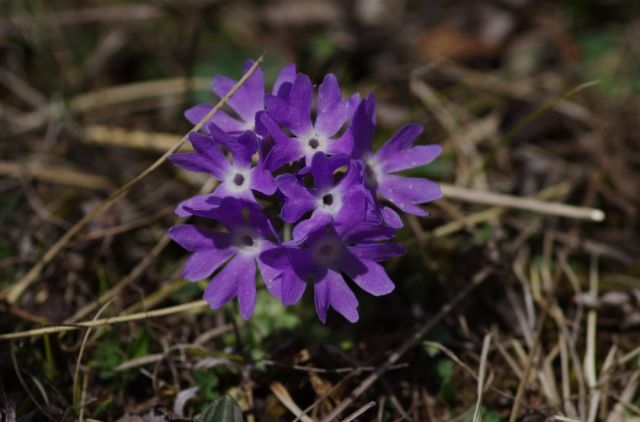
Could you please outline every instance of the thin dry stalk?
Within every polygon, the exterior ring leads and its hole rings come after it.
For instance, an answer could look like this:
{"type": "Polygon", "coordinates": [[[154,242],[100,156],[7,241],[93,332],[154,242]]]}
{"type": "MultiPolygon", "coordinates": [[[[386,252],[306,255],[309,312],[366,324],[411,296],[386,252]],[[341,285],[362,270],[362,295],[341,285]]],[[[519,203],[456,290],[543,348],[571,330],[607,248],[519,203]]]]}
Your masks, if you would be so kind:
{"type": "MultiPolygon", "coordinates": [[[[442,71],[444,75],[457,79],[468,85],[509,98],[515,99],[531,103],[538,104],[542,103],[546,100],[539,95],[540,91],[536,88],[520,81],[517,83],[506,81],[501,77],[484,72],[475,71],[446,60],[442,60],[434,62],[433,66],[442,71]]],[[[556,106],[556,110],[578,121],[586,123],[591,123],[592,116],[589,111],[580,105],[565,98],[558,102],[556,106]]]]}
{"type": "Polygon", "coordinates": [[[605,422],[615,422],[623,420],[624,411],[628,408],[625,404],[631,403],[640,383],[640,370],[635,370],[627,382],[623,391],[621,397],[617,398],[617,402],[608,416],[605,422]]]}
{"type": "Polygon", "coordinates": [[[485,269],[476,274],[472,281],[449,302],[442,307],[439,312],[429,319],[409,338],[390,354],[386,360],[371,374],[362,381],[351,393],[347,398],[338,404],[329,415],[322,419],[325,422],[333,421],[361,395],[372,385],[394,364],[409,350],[413,347],[435,326],[464,300],[472,291],[486,280],[491,273],[491,269],[485,269]]]}
{"type": "Polygon", "coordinates": [[[487,360],[491,342],[491,334],[489,333],[484,337],[480,361],[478,377],[477,388],[477,395],[478,395],[473,417],[473,422],[481,422],[481,416],[480,409],[481,411],[482,398],[485,387],[485,380],[487,360]]]}
{"type": "Polygon", "coordinates": [[[611,374],[615,366],[617,351],[617,346],[615,343],[609,350],[601,369],[600,374],[600,379],[599,383],[601,387],[600,410],[600,420],[604,420],[609,412],[608,404],[609,394],[611,387],[611,374]]]}
{"type": "Polygon", "coordinates": [[[97,109],[129,102],[159,97],[182,95],[190,89],[209,89],[210,81],[205,78],[188,79],[184,78],[171,78],[147,81],[101,89],[76,96],[69,100],[68,106],[63,102],[53,102],[31,112],[22,114],[11,120],[13,134],[33,130],[45,125],[48,121],[62,117],[68,112],[75,114],[87,113],[97,109]]]}
{"type": "Polygon", "coordinates": [[[360,416],[372,408],[376,406],[376,402],[372,401],[363,406],[355,412],[347,417],[347,418],[343,419],[343,422],[351,422],[355,420],[360,416]]]}
{"type": "Polygon", "coordinates": [[[523,375],[518,386],[510,415],[509,422],[516,422],[521,404],[531,372],[535,364],[535,360],[537,359],[538,351],[540,344],[541,337],[547,315],[547,311],[545,307],[537,323],[533,345],[530,350],[526,363],[523,375]]]}
{"type": "Polygon", "coordinates": [[[461,200],[474,203],[519,209],[549,215],[559,216],[568,218],[588,220],[599,222],[605,220],[605,213],[601,210],[584,207],[580,207],[559,203],[554,203],[542,201],[530,198],[523,198],[510,195],[501,194],[485,191],[474,190],[446,184],[439,184],[445,197],[461,200]]]}
{"type": "MultiPolygon", "coordinates": [[[[594,309],[590,309],[587,314],[586,347],[584,362],[584,369],[585,377],[589,391],[589,409],[587,421],[592,422],[596,420],[600,394],[596,370],[596,346],[597,324],[597,311],[594,309]]],[[[598,271],[598,261],[597,257],[592,257],[591,261],[589,277],[589,293],[594,303],[597,301],[599,280],[598,271]]]]}
{"type": "Polygon", "coordinates": [[[127,315],[123,315],[101,319],[79,322],[72,325],[54,325],[30,330],[11,333],[0,334],[0,340],[9,340],[28,337],[39,336],[47,334],[58,333],[78,330],[84,328],[89,328],[98,327],[153,318],[189,312],[200,312],[209,305],[203,299],[185,304],[159,309],[153,311],[143,312],[127,315]]]}
{"type": "Polygon", "coordinates": [[[270,384],[270,390],[286,408],[292,412],[296,417],[304,422],[314,422],[311,418],[305,415],[298,405],[293,400],[288,391],[280,382],[275,381],[270,384]]]}
{"type": "Polygon", "coordinates": [[[112,183],[106,178],[102,176],[76,170],[61,166],[44,165],[39,163],[19,163],[4,161],[0,161],[0,175],[4,175],[19,179],[26,178],[31,178],[58,184],[83,188],[102,190],[109,190],[113,188],[112,183]]]}
{"type": "Polygon", "coordinates": [[[176,151],[187,141],[189,134],[197,131],[218,112],[253,73],[263,61],[263,56],[260,56],[251,67],[226,95],[197,124],[177,143],[150,166],[129,182],[114,192],[104,201],[81,219],[72,227],[55,243],[49,249],[37,264],[16,284],[10,288],[6,295],[7,301],[11,304],[15,303],[26,289],[37,279],[44,268],[66,245],[84,226],[110,207],[114,202],[129,192],[130,189],[159,167],[176,151]]]}
{"type": "MultiPolygon", "coordinates": [[[[98,307],[100,303],[104,303],[116,297],[128,286],[136,281],[155,260],[171,241],[170,237],[166,236],[161,237],[151,250],[129,273],[103,294],[96,300],[86,305],[64,321],[67,323],[73,323],[85,317],[91,312],[98,307]]],[[[212,191],[217,184],[217,180],[209,179],[200,190],[200,194],[212,191]]],[[[175,224],[182,224],[189,218],[179,218],[175,224]]]]}
{"type": "MultiPolygon", "coordinates": [[[[72,388],[73,402],[76,407],[80,406],[79,408],[81,413],[83,412],[82,401],[82,397],[80,403],[78,402],[77,393],[78,395],[77,387],[82,359],[84,352],[85,347],[89,337],[91,330],[89,327],[86,331],[82,341],[78,355],[74,372],[72,388]]],[[[94,322],[105,311],[112,301],[107,302],[96,314],[93,319],[94,322]]],[[[88,375],[85,376],[88,378],[88,375]]]]}
{"type": "MultiPolygon", "coordinates": [[[[90,125],[83,128],[83,141],[92,144],[144,150],[163,152],[167,150],[180,140],[180,135],[168,133],[155,132],[151,132],[99,125],[90,125]]],[[[192,149],[189,145],[184,145],[183,149],[187,150],[192,149]]]]}

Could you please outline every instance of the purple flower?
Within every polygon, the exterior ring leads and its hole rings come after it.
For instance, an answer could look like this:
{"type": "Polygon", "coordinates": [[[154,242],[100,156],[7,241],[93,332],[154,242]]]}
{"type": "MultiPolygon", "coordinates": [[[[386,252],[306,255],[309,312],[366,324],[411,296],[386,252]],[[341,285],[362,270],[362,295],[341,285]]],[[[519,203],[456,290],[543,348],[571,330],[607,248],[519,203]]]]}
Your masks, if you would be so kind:
{"type": "MultiPolygon", "coordinates": [[[[365,166],[365,184],[371,189],[378,192],[401,210],[407,213],[419,216],[429,215],[417,205],[439,199],[442,193],[437,183],[424,178],[420,178],[399,176],[394,173],[424,165],[430,163],[442,153],[442,147],[438,145],[426,145],[414,146],[415,139],[423,132],[423,127],[415,124],[408,124],[399,129],[376,153],[372,152],[372,143],[375,130],[375,98],[371,94],[360,103],[354,114],[349,132],[352,147],[351,157],[355,159],[361,159],[365,166]]],[[[394,218],[392,214],[388,213],[386,218],[394,218]]]]}
{"type": "Polygon", "coordinates": [[[275,170],[288,163],[304,158],[308,166],[316,152],[323,152],[327,154],[337,154],[343,152],[347,152],[346,145],[338,135],[339,131],[351,117],[359,100],[359,95],[355,94],[346,100],[342,100],[342,95],[336,77],[332,74],[327,74],[318,88],[316,118],[312,124],[313,87],[308,76],[302,74],[298,74],[290,87],[287,98],[282,96],[266,95],[265,102],[267,112],[259,116],[261,122],[274,140],[275,144],[266,159],[266,164],[269,169],[275,170]],[[279,125],[283,125],[294,136],[288,137],[279,125]]]}
{"type": "Polygon", "coordinates": [[[396,244],[388,243],[360,243],[366,240],[368,236],[356,235],[340,235],[332,225],[326,225],[315,230],[308,235],[301,244],[290,243],[261,253],[261,259],[281,274],[272,281],[271,291],[282,300],[284,305],[294,304],[301,298],[308,283],[313,283],[316,312],[322,322],[326,322],[328,309],[332,308],[352,323],[358,320],[358,300],[342,276],[343,272],[362,289],[375,296],[388,294],[394,289],[394,285],[379,262],[404,253],[404,248],[396,244]]]}
{"type": "MultiPolygon", "coordinates": [[[[264,109],[265,84],[262,70],[258,67],[255,71],[227,102],[230,108],[238,115],[237,119],[220,109],[209,121],[214,123],[223,130],[230,133],[237,133],[256,130],[256,114],[264,109]]],[[[294,64],[290,64],[282,69],[274,84],[273,93],[285,96],[296,74],[296,68],[294,64]]],[[[217,96],[222,98],[230,91],[237,81],[222,75],[216,75],[212,82],[212,89],[217,96]]],[[[194,126],[211,111],[212,106],[205,104],[199,104],[187,110],[184,115],[194,126]]],[[[248,71],[255,62],[249,59],[244,66],[244,74],[248,71]]]]}
{"type": "Polygon", "coordinates": [[[183,275],[187,280],[197,281],[208,277],[221,267],[223,267],[210,281],[204,292],[204,298],[213,309],[219,308],[233,298],[237,297],[242,317],[246,320],[252,315],[256,301],[256,264],[268,289],[272,288],[272,280],[278,275],[273,269],[263,263],[260,254],[276,246],[273,240],[278,239],[269,221],[255,204],[244,202],[234,198],[225,198],[217,203],[216,207],[206,211],[191,209],[190,213],[218,221],[226,228],[227,232],[214,231],[188,224],[176,226],[170,229],[168,235],[185,249],[192,253],[185,265],[183,275]]]}
{"type": "MultiPolygon", "coordinates": [[[[401,246],[389,242],[404,223],[394,209],[381,204],[377,198],[384,197],[402,211],[421,216],[427,215],[418,205],[439,198],[442,194],[437,184],[427,179],[401,176],[396,173],[429,163],[443,150],[438,145],[414,146],[423,128],[414,124],[405,125],[376,152],[371,151],[376,128],[375,99],[372,95],[361,101],[358,93],[344,100],[335,75],[325,75],[314,100],[314,88],[308,76],[296,73],[294,64],[282,69],[271,94],[265,94],[264,75],[258,68],[227,102],[232,113],[218,112],[205,124],[203,133],[191,133],[189,138],[196,151],[174,154],[170,159],[176,166],[190,171],[207,173],[220,182],[214,193],[194,197],[182,202],[176,209],[177,215],[202,217],[219,222],[224,229],[217,231],[186,224],[173,227],[168,235],[191,253],[184,268],[184,277],[193,281],[211,277],[203,297],[215,310],[237,296],[242,317],[246,319],[252,315],[256,300],[256,266],[262,276],[268,291],[287,305],[297,303],[310,282],[313,286],[316,312],[324,324],[330,307],[352,322],[358,321],[358,301],[350,285],[354,283],[370,294],[377,296],[390,293],[395,287],[380,262],[405,253],[401,246]],[[276,228],[286,230],[286,224],[293,224],[292,241],[281,243],[272,223],[262,210],[263,206],[270,210],[280,210],[276,228]]],[[[237,81],[217,75],[212,82],[213,91],[221,98],[229,93],[237,81]]],[[[202,104],[186,111],[186,116],[194,125],[212,110],[211,106],[202,104]]],[[[246,72],[254,63],[248,60],[244,68],[246,72]]]]}
{"type": "Polygon", "coordinates": [[[306,188],[297,177],[291,174],[284,174],[277,177],[276,182],[280,191],[285,196],[285,201],[281,211],[281,219],[288,223],[295,223],[307,213],[312,212],[309,218],[298,223],[293,230],[293,238],[297,240],[305,236],[311,231],[317,227],[332,223],[339,227],[346,223],[351,224],[359,219],[363,220],[368,206],[366,202],[367,196],[363,186],[362,165],[359,161],[349,161],[347,157],[343,155],[328,157],[323,152],[318,152],[313,156],[310,171],[314,184],[313,188],[306,188]],[[347,173],[336,183],[334,179],[336,170],[348,164],[347,173]]]}
{"type": "Polygon", "coordinates": [[[270,172],[266,170],[260,161],[254,166],[251,161],[258,148],[258,140],[254,132],[245,132],[234,138],[227,134],[211,122],[209,126],[210,135],[191,133],[189,138],[196,152],[178,153],[172,155],[170,159],[173,164],[181,168],[195,172],[204,172],[208,173],[221,182],[212,194],[196,196],[182,203],[177,210],[178,215],[184,216],[188,214],[184,207],[199,208],[210,208],[211,198],[235,197],[249,201],[256,202],[253,191],[257,191],[266,195],[272,195],[276,190],[275,182],[270,172]],[[230,160],[224,155],[221,147],[228,149],[232,159],[230,160]]]}

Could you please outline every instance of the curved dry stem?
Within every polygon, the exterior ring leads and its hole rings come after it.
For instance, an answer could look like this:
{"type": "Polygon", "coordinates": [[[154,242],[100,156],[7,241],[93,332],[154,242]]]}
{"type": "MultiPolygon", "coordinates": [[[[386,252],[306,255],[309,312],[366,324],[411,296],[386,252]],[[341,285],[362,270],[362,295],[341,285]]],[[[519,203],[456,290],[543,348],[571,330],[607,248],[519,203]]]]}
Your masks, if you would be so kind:
{"type": "Polygon", "coordinates": [[[14,304],[31,284],[35,282],[46,265],[51,262],[75,235],[88,223],[112,206],[114,202],[126,194],[143,179],[159,167],[186,142],[190,134],[197,131],[219,111],[235,93],[255,71],[262,62],[264,56],[260,56],[251,67],[226,95],[177,143],[167,151],[151,165],[130,181],[115,191],[97,207],[87,214],[75,224],[59,239],[54,243],[40,260],[33,266],[29,272],[6,292],[6,299],[10,304],[14,304]]]}

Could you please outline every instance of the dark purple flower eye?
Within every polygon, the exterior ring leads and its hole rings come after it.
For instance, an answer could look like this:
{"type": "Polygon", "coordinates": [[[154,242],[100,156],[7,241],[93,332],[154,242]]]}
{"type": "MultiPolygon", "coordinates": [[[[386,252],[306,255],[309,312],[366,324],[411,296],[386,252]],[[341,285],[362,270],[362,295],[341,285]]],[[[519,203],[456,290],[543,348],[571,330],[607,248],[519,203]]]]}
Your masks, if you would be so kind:
{"type": "MultiPolygon", "coordinates": [[[[270,93],[265,93],[264,77],[259,68],[227,102],[235,116],[218,111],[204,127],[204,133],[191,133],[190,139],[195,151],[175,154],[170,158],[174,165],[188,171],[206,173],[219,182],[212,194],[193,197],[182,202],[175,211],[181,216],[193,216],[216,221],[221,230],[211,230],[188,224],[174,226],[168,235],[191,254],[184,268],[184,277],[194,281],[211,277],[203,297],[214,310],[236,297],[243,319],[251,317],[256,303],[256,275],[260,274],[269,292],[287,305],[297,303],[308,285],[312,285],[316,310],[321,321],[325,323],[330,307],[352,322],[358,321],[358,301],[345,277],[367,293],[377,296],[390,293],[395,286],[379,262],[404,254],[403,247],[388,241],[403,224],[399,215],[391,208],[380,204],[378,194],[403,212],[421,216],[427,215],[418,205],[441,197],[439,185],[426,179],[402,176],[395,173],[429,163],[442,152],[438,145],[415,146],[414,142],[422,132],[422,126],[410,124],[404,126],[375,153],[372,148],[376,125],[375,98],[371,94],[361,101],[358,93],[344,100],[335,75],[327,75],[315,92],[309,76],[297,72],[293,64],[282,69],[270,93]],[[290,224],[292,239],[281,243],[279,233],[286,231],[290,224]]],[[[237,82],[224,76],[215,76],[211,87],[218,97],[226,95],[237,82]]],[[[200,104],[186,111],[186,117],[195,125],[211,110],[211,106],[200,104]]],[[[245,71],[254,63],[250,61],[245,64],[245,71]]]]}

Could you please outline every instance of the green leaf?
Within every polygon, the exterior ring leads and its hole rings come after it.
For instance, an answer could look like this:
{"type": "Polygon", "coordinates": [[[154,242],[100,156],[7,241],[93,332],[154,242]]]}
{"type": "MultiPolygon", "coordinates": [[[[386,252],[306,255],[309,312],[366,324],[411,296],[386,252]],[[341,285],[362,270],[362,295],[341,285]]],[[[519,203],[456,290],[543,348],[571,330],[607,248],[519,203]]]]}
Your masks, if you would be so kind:
{"type": "Polygon", "coordinates": [[[242,414],[239,407],[232,397],[228,395],[224,395],[213,402],[204,412],[201,419],[202,422],[242,422],[242,414]]]}
{"type": "Polygon", "coordinates": [[[437,371],[443,384],[450,382],[453,376],[453,363],[449,360],[440,360],[437,365],[437,371]]]}

